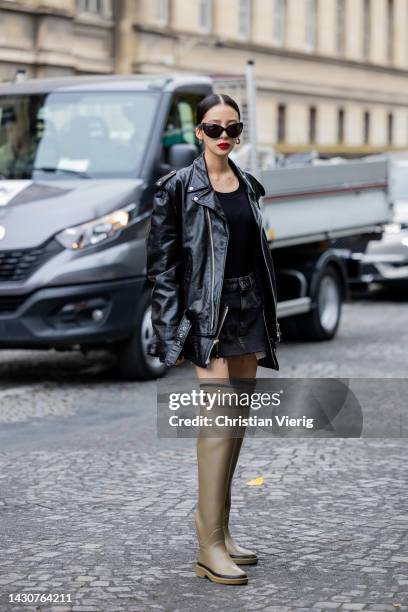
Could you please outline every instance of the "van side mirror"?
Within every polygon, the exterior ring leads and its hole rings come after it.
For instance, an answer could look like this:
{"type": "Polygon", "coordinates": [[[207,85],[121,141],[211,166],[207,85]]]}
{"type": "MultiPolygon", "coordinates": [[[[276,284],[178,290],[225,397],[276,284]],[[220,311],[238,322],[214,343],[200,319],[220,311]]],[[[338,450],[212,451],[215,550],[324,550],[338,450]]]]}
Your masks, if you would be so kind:
{"type": "Polygon", "coordinates": [[[182,168],[191,164],[198,155],[197,147],[193,144],[187,143],[178,143],[171,146],[169,152],[169,164],[173,169],[177,169],[182,168]]]}

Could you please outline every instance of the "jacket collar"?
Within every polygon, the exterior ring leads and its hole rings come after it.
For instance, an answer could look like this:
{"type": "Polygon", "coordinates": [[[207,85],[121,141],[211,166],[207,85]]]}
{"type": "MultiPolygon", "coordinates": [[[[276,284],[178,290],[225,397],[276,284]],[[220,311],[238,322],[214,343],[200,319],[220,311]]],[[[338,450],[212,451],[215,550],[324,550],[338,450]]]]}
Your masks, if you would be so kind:
{"type": "MultiPolygon", "coordinates": [[[[190,183],[188,190],[190,192],[206,189],[213,189],[209,179],[207,166],[204,155],[204,151],[192,162],[192,173],[190,183]]],[[[228,162],[230,166],[239,179],[241,179],[247,187],[247,189],[255,193],[251,184],[245,175],[245,174],[233,161],[229,156],[228,158],[228,162]]]]}
{"type": "MultiPolygon", "coordinates": [[[[226,220],[222,207],[216,195],[209,179],[207,166],[203,152],[192,162],[192,172],[190,182],[187,189],[188,193],[194,193],[193,199],[198,203],[209,207],[226,220]]],[[[243,171],[236,165],[230,157],[228,157],[228,163],[240,181],[246,188],[250,201],[256,197],[255,192],[250,182],[243,171]]]]}

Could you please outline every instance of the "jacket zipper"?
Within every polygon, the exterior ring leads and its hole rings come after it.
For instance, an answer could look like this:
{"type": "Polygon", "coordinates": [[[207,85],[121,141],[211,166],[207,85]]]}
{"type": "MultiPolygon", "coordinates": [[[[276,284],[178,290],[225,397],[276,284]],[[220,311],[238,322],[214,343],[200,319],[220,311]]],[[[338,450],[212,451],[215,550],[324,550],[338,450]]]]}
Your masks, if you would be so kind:
{"type": "Polygon", "coordinates": [[[273,361],[277,361],[275,355],[274,356],[274,351],[272,348],[269,335],[264,308],[262,308],[262,310],[264,321],[265,329],[267,337],[270,350],[273,361]]]}
{"type": "MultiPolygon", "coordinates": [[[[276,298],[274,289],[272,281],[270,274],[269,267],[265,256],[263,243],[262,236],[262,230],[263,228],[261,223],[260,228],[260,232],[261,248],[268,275],[269,280],[272,292],[274,296],[275,308],[275,314],[276,312],[276,298]]],[[[275,315],[275,325],[278,342],[280,342],[281,335],[280,331],[280,327],[279,324],[276,319],[276,313],[275,315]]]]}
{"type": "MultiPolygon", "coordinates": [[[[259,225],[260,231],[260,236],[261,248],[263,257],[266,267],[268,275],[269,281],[274,298],[275,314],[275,327],[277,340],[279,343],[281,338],[280,327],[276,317],[276,297],[275,292],[270,274],[269,267],[265,256],[263,243],[262,236],[263,224],[262,226],[262,219],[259,225]]],[[[268,342],[269,340],[269,333],[268,335],[268,342]]],[[[264,321],[265,319],[265,313],[264,315],[264,321]]],[[[266,331],[268,331],[267,329],[266,327],[266,331]]],[[[248,197],[251,198],[251,196],[248,197]]]]}
{"type": "MultiPolygon", "coordinates": [[[[213,329],[214,323],[214,302],[215,262],[213,238],[209,209],[206,207],[206,213],[210,235],[211,251],[212,266],[211,289],[211,330],[213,329]]],[[[205,364],[208,365],[213,347],[219,342],[219,335],[229,309],[228,305],[226,305],[218,326],[215,337],[210,344],[205,360],[205,364]]],[[[224,254],[222,279],[224,277],[226,258],[229,236],[228,227],[227,229],[227,242],[224,254]]],[[[218,349],[217,351],[217,358],[218,356],[218,349]]]]}
{"type": "MultiPolygon", "coordinates": [[[[210,360],[210,355],[213,348],[215,344],[219,343],[219,336],[223,325],[227,314],[229,309],[229,305],[225,305],[224,311],[215,337],[211,343],[206,356],[205,363],[207,366],[210,360]]],[[[217,358],[218,356],[218,349],[217,351],[217,358]]]]}
{"type": "Polygon", "coordinates": [[[213,328],[214,316],[214,290],[215,260],[214,251],[213,238],[210,217],[208,208],[206,208],[206,211],[210,236],[211,250],[211,329],[213,328]]]}

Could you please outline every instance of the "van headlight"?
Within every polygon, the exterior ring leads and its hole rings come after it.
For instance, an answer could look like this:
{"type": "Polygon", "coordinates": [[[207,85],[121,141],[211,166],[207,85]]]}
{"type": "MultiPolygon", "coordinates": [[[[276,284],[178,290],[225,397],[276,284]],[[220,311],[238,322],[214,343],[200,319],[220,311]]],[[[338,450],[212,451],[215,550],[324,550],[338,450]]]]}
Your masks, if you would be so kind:
{"type": "Polygon", "coordinates": [[[133,204],[124,208],[116,210],[104,216],[86,223],[68,228],[58,233],[55,237],[64,247],[74,250],[79,250],[99,243],[112,238],[120,232],[123,228],[127,226],[132,216],[132,211],[137,207],[133,204]]]}

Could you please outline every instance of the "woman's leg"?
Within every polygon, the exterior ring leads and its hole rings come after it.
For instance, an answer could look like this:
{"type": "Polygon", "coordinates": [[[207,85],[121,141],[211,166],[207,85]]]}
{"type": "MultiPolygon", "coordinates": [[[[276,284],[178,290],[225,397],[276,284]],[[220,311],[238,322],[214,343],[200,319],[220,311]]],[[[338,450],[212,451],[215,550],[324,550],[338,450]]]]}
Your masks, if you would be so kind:
{"type": "Polygon", "coordinates": [[[257,368],[257,361],[255,353],[247,354],[227,357],[229,375],[232,378],[243,379],[241,378],[251,379],[256,378],[257,368]]]}
{"type": "MultiPolygon", "coordinates": [[[[229,520],[231,504],[231,489],[234,473],[238,460],[246,428],[245,426],[241,426],[234,449],[228,485],[223,525],[225,536],[225,542],[227,550],[233,560],[238,564],[253,564],[257,563],[257,558],[256,553],[237,544],[232,537],[229,530],[229,520]]],[[[228,357],[228,368],[231,381],[237,381],[238,392],[242,392],[251,393],[255,385],[257,368],[257,361],[255,353],[228,357]],[[240,383],[239,380],[246,379],[240,383]]],[[[241,409],[242,416],[247,417],[249,414],[249,407],[243,406],[241,409]]]]}
{"type": "MultiPolygon", "coordinates": [[[[226,549],[223,522],[228,483],[236,440],[233,436],[235,427],[220,426],[220,437],[214,437],[218,431],[202,429],[197,439],[198,489],[198,502],[195,514],[195,521],[199,545],[197,558],[196,573],[199,577],[207,577],[212,581],[224,584],[246,584],[248,580],[247,575],[234,562],[226,549]]],[[[200,382],[200,389],[208,393],[231,391],[229,383],[228,362],[224,359],[220,358],[211,360],[208,368],[200,368],[196,366],[197,375],[200,382]]],[[[224,413],[224,409],[216,401],[212,408],[212,416],[224,413]]],[[[200,409],[201,414],[207,413],[205,406],[200,409]]]]}

